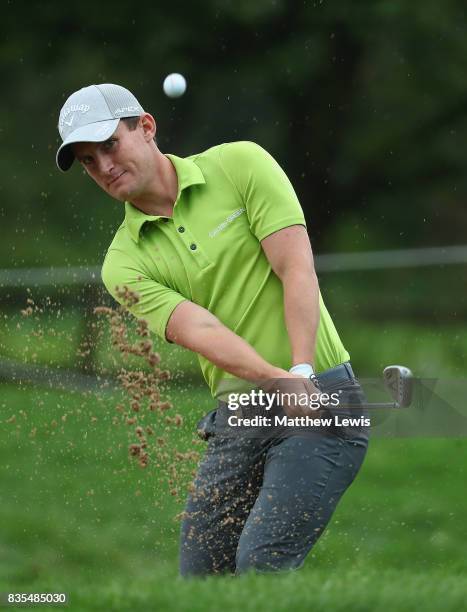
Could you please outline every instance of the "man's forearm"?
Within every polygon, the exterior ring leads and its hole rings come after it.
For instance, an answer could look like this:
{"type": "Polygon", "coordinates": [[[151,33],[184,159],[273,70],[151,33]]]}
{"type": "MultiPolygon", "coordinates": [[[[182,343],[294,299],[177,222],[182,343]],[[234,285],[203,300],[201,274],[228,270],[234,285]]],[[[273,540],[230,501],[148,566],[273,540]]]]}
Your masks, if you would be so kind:
{"type": "Polygon", "coordinates": [[[279,230],[266,237],[261,243],[266,256],[273,270],[283,285],[285,320],[291,348],[293,365],[300,363],[308,363],[314,366],[316,337],[319,321],[319,287],[314,267],[312,249],[306,229],[303,225],[297,224],[279,230]]]}
{"type": "Polygon", "coordinates": [[[195,350],[217,366],[226,371],[242,379],[254,382],[283,376],[283,371],[267,362],[242,338],[221,324],[216,327],[209,327],[199,330],[195,350]]]}
{"type": "Polygon", "coordinates": [[[292,365],[300,363],[308,363],[315,366],[315,352],[316,338],[319,321],[319,287],[317,278],[314,270],[292,270],[282,277],[284,301],[285,320],[292,351],[292,365]]]}
{"type": "Polygon", "coordinates": [[[166,335],[169,340],[202,355],[216,366],[242,379],[255,382],[268,379],[279,378],[285,375],[285,371],[270,364],[259,355],[250,344],[224,325],[213,315],[203,308],[187,300],[176,307],[168,323],[166,335]]]}

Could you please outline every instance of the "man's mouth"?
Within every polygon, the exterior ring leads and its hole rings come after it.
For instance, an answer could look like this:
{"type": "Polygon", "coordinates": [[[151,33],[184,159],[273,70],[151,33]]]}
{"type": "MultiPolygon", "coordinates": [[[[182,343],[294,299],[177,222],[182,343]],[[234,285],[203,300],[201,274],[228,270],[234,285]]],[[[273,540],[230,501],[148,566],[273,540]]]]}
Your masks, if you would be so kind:
{"type": "Polygon", "coordinates": [[[126,171],[122,171],[122,172],[113,178],[108,184],[109,187],[116,181],[124,174],[126,173],[126,171]]]}

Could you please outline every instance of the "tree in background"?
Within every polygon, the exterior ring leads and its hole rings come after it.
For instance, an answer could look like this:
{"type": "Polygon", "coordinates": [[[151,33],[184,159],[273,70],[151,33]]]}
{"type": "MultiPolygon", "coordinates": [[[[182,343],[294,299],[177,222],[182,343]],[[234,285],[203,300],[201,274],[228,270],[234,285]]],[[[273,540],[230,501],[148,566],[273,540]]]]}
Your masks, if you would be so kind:
{"type": "Polygon", "coordinates": [[[467,181],[464,166],[467,150],[467,41],[464,5],[455,0],[439,3],[430,1],[304,2],[295,4],[285,0],[215,1],[198,4],[137,7],[123,3],[92,3],[84,1],[70,6],[52,2],[28,6],[28,25],[23,25],[24,6],[11,1],[4,9],[1,63],[6,78],[1,102],[0,134],[3,150],[1,222],[10,239],[0,242],[1,266],[98,263],[123,215],[122,204],[103,198],[76,168],[66,179],[55,170],[54,156],[58,139],[56,124],[61,103],[75,89],[94,82],[117,82],[133,90],[158,122],[158,141],[163,151],[187,155],[224,141],[253,139],[272,153],[290,176],[306,212],[314,246],[318,251],[390,248],[465,242],[467,181]],[[176,101],[165,98],[160,87],[166,74],[173,71],[183,72],[189,81],[187,95],[176,101]]]}

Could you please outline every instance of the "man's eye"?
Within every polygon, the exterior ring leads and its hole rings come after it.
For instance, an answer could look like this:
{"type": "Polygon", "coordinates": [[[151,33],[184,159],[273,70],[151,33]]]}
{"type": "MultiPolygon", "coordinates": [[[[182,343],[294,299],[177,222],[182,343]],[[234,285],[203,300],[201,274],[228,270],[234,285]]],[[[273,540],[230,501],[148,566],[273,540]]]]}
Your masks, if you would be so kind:
{"type": "Polygon", "coordinates": [[[92,157],[83,157],[81,161],[83,165],[89,165],[91,164],[93,160],[92,157]]]}
{"type": "Polygon", "coordinates": [[[105,141],[103,145],[104,149],[107,150],[111,149],[114,145],[116,141],[116,139],[110,139],[106,141],[105,141]]]}

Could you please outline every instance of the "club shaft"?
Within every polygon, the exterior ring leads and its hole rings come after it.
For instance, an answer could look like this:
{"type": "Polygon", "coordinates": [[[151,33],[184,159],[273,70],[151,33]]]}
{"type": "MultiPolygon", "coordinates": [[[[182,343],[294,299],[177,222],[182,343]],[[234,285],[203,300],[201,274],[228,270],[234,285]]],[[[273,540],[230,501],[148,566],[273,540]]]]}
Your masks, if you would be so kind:
{"type": "Polygon", "coordinates": [[[364,409],[368,408],[375,409],[389,409],[400,408],[399,404],[395,402],[380,402],[382,403],[351,404],[340,404],[335,408],[339,409],[341,408],[360,409],[364,409]]]}

